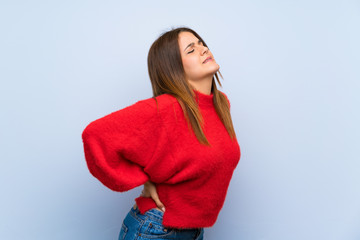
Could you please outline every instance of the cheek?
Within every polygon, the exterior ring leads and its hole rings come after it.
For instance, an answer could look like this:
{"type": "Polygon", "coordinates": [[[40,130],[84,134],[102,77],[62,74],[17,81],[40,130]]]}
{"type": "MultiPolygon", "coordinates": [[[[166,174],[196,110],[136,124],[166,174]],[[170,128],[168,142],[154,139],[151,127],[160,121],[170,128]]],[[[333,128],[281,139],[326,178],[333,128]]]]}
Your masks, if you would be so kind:
{"type": "Polygon", "coordinates": [[[189,73],[187,74],[194,72],[198,66],[198,60],[193,58],[185,58],[187,59],[183,59],[183,64],[185,72],[185,73],[189,73]]]}

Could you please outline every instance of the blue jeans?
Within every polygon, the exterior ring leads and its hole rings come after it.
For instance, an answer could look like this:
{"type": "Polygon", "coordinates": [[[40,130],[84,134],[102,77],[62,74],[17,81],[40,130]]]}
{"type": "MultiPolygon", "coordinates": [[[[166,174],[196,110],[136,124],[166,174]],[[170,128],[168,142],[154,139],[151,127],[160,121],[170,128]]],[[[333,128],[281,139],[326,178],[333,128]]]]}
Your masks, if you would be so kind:
{"type": "Polygon", "coordinates": [[[119,240],[144,240],[155,239],[159,240],[166,239],[170,239],[177,240],[175,239],[188,240],[203,240],[204,230],[203,228],[182,229],[172,228],[165,228],[162,223],[163,212],[154,208],[149,210],[142,215],[139,210],[135,205],[135,209],[133,206],[125,218],[122,224],[121,230],[119,236],[119,240]]]}

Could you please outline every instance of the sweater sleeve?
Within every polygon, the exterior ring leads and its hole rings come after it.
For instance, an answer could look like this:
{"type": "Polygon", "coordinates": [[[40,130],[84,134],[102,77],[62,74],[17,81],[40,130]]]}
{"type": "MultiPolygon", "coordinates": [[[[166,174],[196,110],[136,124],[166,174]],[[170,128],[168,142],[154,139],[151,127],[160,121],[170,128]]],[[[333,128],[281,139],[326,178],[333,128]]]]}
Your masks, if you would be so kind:
{"type": "Polygon", "coordinates": [[[150,160],[157,146],[160,136],[160,122],[157,110],[143,100],[132,105],[105,116],[90,123],[84,130],[82,135],[85,157],[90,173],[103,183],[107,187],[115,191],[124,192],[141,185],[150,179],[148,174],[144,172],[144,168],[150,160]]]}

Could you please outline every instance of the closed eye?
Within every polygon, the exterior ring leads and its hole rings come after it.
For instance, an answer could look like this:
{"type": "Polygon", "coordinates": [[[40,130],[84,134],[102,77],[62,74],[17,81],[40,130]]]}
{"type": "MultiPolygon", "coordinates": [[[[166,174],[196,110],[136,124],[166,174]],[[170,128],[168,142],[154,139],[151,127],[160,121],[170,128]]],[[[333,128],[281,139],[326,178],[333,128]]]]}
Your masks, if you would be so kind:
{"type": "MultiPolygon", "coordinates": [[[[198,40],[198,45],[203,46],[204,46],[203,42],[200,40],[198,40]]],[[[194,52],[194,48],[193,50],[188,52],[187,54],[194,52]]],[[[194,46],[194,43],[191,43],[188,47],[192,46],[190,45],[194,46]]]]}

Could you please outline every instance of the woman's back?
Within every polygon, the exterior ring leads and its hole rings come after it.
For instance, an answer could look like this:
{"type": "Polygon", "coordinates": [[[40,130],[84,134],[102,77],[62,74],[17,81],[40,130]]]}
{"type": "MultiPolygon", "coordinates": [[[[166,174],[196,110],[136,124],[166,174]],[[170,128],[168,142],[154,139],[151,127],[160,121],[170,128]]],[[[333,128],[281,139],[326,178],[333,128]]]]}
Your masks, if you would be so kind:
{"type": "MultiPolygon", "coordinates": [[[[157,97],[157,102],[152,98],[140,101],[133,105],[106,116],[93,122],[84,131],[83,136],[88,166],[93,175],[110,188],[117,191],[125,191],[143,184],[149,180],[155,183],[159,197],[166,208],[163,220],[163,226],[180,228],[209,227],[214,224],[223,205],[230,180],[233,172],[240,158],[240,150],[237,140],[232,140],[216,112],[213,103],[213,95],[207,95],[194,90],[204,122],[203,129],[211,146],[200,144],[195,135],[188,127],[181,107],[176,98],[168,94],[164,94],[157,97]]],[[[141,213],[157,207],[152,198],[141,196],[135,199],[141,213]]]]}

